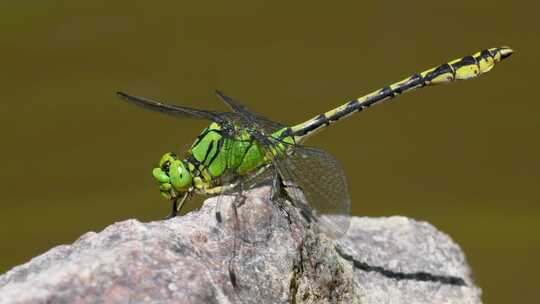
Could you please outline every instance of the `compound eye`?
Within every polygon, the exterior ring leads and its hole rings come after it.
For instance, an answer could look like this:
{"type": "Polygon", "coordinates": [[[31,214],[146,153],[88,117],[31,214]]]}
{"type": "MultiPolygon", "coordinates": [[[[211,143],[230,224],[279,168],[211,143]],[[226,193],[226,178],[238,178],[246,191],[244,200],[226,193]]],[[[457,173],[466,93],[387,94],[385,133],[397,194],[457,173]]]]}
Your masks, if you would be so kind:
{"type": "Polygon", "coordinates": [[[184,174],[184,170],[183,167],[180,166],[177,168],[180,178],[182,178],[184,174]]]}
{"type": "Polygon", "coordinates": [[[170,161],[166,161],[162,166],[162,171],[163,171],[167,174],[168,174],[170,167],[170,161]]]}

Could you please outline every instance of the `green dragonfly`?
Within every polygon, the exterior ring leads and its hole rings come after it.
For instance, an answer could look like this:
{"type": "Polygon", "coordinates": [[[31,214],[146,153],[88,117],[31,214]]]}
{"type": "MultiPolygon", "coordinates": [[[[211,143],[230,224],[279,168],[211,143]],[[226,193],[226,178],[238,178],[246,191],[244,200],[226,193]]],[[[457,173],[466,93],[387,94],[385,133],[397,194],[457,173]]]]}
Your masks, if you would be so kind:
{"type": "Polygon", "coordinates": [[[217,94],[229,108],[229,112],[208,111],[164,103],[117,92],[123,100],[146,109],[182,118],[204,119],[212,122],[200,134],[182,158],[173,153],[165,153],[152,173],[162,195],[173,203],[170,217],[176,216],[184,203],[195,194],[210,195],[240,193],[258,185],[258,180],[270,181],[272,199],[277,199],[288,192],[288,198],[306,219],[317,224],[321,231],[331,238],[338,238],[346,232],[349,226],[350,202],[345,175],[337,160],[326,151],[302,145],[306,139],[333,123],[377,104],[418,88],[476,77],[489,71],[498,63],[512,54],[513,50],[507,46],[484,50],[449,62],[417,74],[349,102],[294,126],[286,126],[249,111],[245,106],[217,90],[217,94]],[[293,188],[297,190],[284,192],[283,188],[293,188]]]}

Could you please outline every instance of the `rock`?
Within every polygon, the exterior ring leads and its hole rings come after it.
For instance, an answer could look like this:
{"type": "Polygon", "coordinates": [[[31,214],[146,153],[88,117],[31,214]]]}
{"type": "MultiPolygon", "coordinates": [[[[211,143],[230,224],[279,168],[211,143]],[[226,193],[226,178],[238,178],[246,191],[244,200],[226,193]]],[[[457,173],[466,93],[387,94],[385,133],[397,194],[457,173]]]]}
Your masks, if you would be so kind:
{"type": "Polygon", "coordinates": [[[450,238],[429,224],[402,217],[376,218],[352,218],[349,233],[335,242],[315,233],[293,208],[284,205],[280,207],[267,200],[269,188],[263,187],[248,192],[246,202],[238,208],[238,216],[234,217],[233,196],[222,196],[208,199],[200,210],[171,220],[146,223],[130,220],[114,224],[99,233],[88,232],[71,245],[58,246],[22,265],[14,268],[0,277],[0,303],[299,303],[481,303],[479,288],[475,286],[461,250],[450,238]]]}

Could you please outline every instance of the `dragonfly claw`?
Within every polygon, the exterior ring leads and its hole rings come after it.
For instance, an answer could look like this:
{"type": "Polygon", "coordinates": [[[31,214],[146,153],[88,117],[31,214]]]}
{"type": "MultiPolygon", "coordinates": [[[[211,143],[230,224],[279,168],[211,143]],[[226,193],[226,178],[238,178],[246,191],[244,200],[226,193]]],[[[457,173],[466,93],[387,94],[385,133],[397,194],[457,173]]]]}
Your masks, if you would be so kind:
{"type": "Polygon", "coordinates": [[[176,214],[170,213],[172,214],[167,215],[164,219],[164,220],[168,220],[176,217],[178,215],[176,214]]]}
{"type": "Polygon", "coordinates": [[[178,199],[176,198],[174,198],[171,200],[173,204],[172,203],[172,208],[171,213],[164,218],[164,220],[168,220],[173,218],[177,216],[178,210],[178,199]]]}

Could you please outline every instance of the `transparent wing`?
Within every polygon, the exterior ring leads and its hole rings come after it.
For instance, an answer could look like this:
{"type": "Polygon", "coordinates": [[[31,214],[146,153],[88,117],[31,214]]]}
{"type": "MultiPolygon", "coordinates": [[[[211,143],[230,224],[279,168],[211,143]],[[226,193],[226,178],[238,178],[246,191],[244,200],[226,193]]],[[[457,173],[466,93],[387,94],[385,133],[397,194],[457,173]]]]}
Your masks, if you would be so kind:
{"type": "Polygon", "coordinates": [[[229,113],[223,113],[205,110],[201,110],[192,108],[175,105],[166,104],[159,101],[152,100],[141,97],[133,96],[123,92],[117,92],[117,95],[123,100],[140,107],[148,110],[162,113],[177,117],[186,118],[205,119],[213,121],[218,123],[222,123],[226,121],[225,117],[229,113]]]}
{"type": "Polygon", "coordinates": [[[350,220],[350,208],[351,204],[344,172],[341,166],[333,156],[322,150],[309,147],[295,145],[291,146],[292,154],[276,159],[276,164],[284,182],[288,187],[287,191],[296,207],[300,208],[303,214],[309,221],[316,222],[323,233],[336,240],[348,231],[350,220]]]}
{"type": "MultiPolygon", "coordinates": [[[[290,145],[291,153],[276,159],[274,163],[283,179],[288,185],[288,192],[297,207],[301,209],[304,216],[309,220],[317,223],[322,232],[332,238],[339,238],[348,230],[350,219],[350,200],[347,189],[346,179],[343,169],[335,158],[323,150],[295,145],[290,145]]],[[[215,92],[240,118],[243,126],[251,129],[250,133],[255,137],[263,149],[267,150],[275,144],[275,139],[264,135],[258,131],[263,130],[266,135],[285,126],[272,121],[250,111],[243,105],[219,91],[215,92]]]]}
{"type": "Polygon", "coordinates": [[[280,129],[285,127],[285,125],[274,121],[267,118],[259,114],[252,112],[239,102],[230,97],[226,95],[222,92],[216,89],[216,94],[219,98],[233,110],[234,114],[236,114],[235,118],[239,119],[242,126],[247,127],[254,127],[258,129],[263,131],[267,134],[270,134],[280,129]]]}

